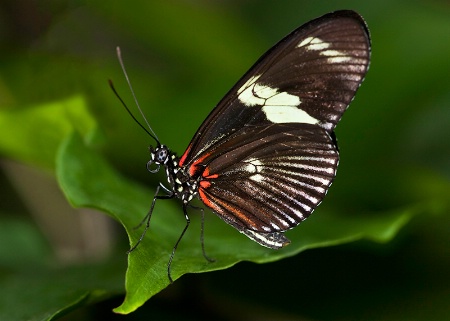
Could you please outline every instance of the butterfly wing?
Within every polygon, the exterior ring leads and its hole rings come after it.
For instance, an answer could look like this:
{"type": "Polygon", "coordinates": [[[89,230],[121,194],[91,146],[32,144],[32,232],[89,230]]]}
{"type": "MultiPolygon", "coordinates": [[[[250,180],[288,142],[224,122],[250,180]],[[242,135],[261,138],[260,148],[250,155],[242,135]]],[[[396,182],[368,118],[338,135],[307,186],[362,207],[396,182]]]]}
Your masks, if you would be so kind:
{"type": "Polygon", "coordinates": [[[311,214],[324,197],[335,176],[339,157],[333,131],[361,84],[368,68],[370,56],[370,39],[364,20],[353,11],[338,11],[315,19],[295,30],[262,56],[256,63],[227,94],[206,119],[195,135],[188,148],[181,158],[179,165],[185,168],[191,177],[200,179],[198,193],[201,200],[225,221],[258,243],[271,248],[279,248],[289,243],[283,232],[297,225],[311,214]]]}
{"type": "Polygon", "coordinates": [[[329,131],[333,130],[351,101],[362,82],[369,66],[370,54],[370,39],[368,29],[362,17],[353,11],[336,11],[311,21],[293,31],[262,56],[225,96],[204,121],[181,158],[180,166],[191,166],[202,154],[220,139],[247,125],[253,124],[258,125],[283,122],[316,123],[329,131]]]}
{"type": "Polygon", "coordinates": [[[294,227],[309,216],[322,200],[334,178],[339,156],[335,145],[328,132],[319,126],[306,124],[286,123],[247,127],[214,146],[205,160],[206,165],[200,181],[199,194],[201,200],[225,221],[257,242],[267,247],[276,248],[286,245],[289,241],[280,233],[294,227]]]}

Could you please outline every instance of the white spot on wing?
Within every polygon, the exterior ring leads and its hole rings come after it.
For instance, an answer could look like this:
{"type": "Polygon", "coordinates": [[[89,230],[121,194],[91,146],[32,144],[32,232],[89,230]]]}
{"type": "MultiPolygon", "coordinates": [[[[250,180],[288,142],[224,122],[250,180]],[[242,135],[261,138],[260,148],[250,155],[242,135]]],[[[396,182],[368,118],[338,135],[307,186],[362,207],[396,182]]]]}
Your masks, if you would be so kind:
{"type": "Polygon", "coordinates": [[[298,107],[301,103],[300,98],[287,92],[279,92],[278,88],[273,88],[262,84],[256,83],[260,76],[258,75],[249,79],[237,92],[238,98],[244,105],[249,107],[258,106],[262,106],[262,110],[268,120],[274,123],[303,123],[316,124],[320,122],[298,107]]]}
{"type": "Polygon", "coordinates": [[[275,89],[273,94],[272,96],[268,96],[265,105],[268,106],[289,106],[294,107],[299,106],[301,102],[299,97],[295,95],[291,95],[286,92],[284,92],[278,93],[276,89],[275,89]]]}
{"type": "Polygon", "coordinates": [[[328,63],[341,63],[348,62],[352,60],[352,57],[341,56],[337,56],[335,57],[331,57],[327,59],[328,63]]]}
{"type": "Polygon", "coordinates": [[[313,37],[307,37],[297,45],[297,47],[301,47],[308,46],[307,49],[308,50],[322,50],[327,48],[331,45],[328,43],[323,41],[319,38],[313,37]]]}
{"type": "Polygon", "coordinates": [[[245,162],[248,164],[244,166],[243,169],[244,170],[249,173],[252,174],[249,178],[254,181],[258,183],[260,183],[264,181],[264,176],[260,174],[262,172],[263,164],[261,161],[255,158],[251,158],[245,162]]]}
{"type": "MultiPolygon", "coordinates": [[[[286,94],[289,96],[297,98],[298,102],[299,105],[300,103],[300,99],[296,96],[290,95],[286,93],[278,93],[278,90],[275,88],[273,88],[255,83],[254,87],[254,91],[257,95],[259,97],[263,99],[268,99],[266,100],[274,99],[274,97],[278,97],[282,94],[286,94]]],[[[277,98],[282,100],[281,96],[280,98],[277,98]]]]}
{"type": "Polygon", "coordinates": [[[257,81],[257,79],[262,75],[257,75],[252,77],[248,80],[247,81],[237,92],[239,94],[241,94],[244,90],[257,81]]]}
{"type": "Polygon", "coordinates": [[[312,117],[304,111],[298,108],[290,106],[275,106],[264,106],[262,109],[266,115],[267,119],[274,123],[293,123],[291,122],[299,123],[318,124],[320,121],[312,117]]]}
{"type": "Polygon", "coordinates": [[[311,51],[320,51],[319,55],[329,57],[331,57],[327,59],[328,63],[342,63],[351,61],[353,58],[344,52],[336,50],[324,50],[330,48],[332,44],[324,41],[322,39],[315,37],[307,37],[298,44],[297,47],[305,47],[306,50],[311,51]]]}
{"type": "Polygon", "coordinates": [[[264,176],[260,174],[256,174],[249,177],[249,178],[254,181],[260,183],[264,181],[264,176]]]}
{"type": "Polygon", "coordinates": [[[345,53],[340,51],[334,50],[325,50],[320,53],[320,55],[331,57],[328,60],[329,63],[340,63],[347,62],[352,60],[352,57],[349,56],[345,53]]]}
{"type": "Polygon", "coordinates": [[[257,173],[261,172],[261,169],[259,167],[263,166],[263,163],[259,160],[255,158],[251,158],[245,162],[248,164],[245,166],[244,170],[250,173],[257,173]]]}
{"type": "Polygon", "coordinates": [[[297,47],[302,47],[310,43],[314,38],[315,37],[307,37],[298,44],[297,47]]]}

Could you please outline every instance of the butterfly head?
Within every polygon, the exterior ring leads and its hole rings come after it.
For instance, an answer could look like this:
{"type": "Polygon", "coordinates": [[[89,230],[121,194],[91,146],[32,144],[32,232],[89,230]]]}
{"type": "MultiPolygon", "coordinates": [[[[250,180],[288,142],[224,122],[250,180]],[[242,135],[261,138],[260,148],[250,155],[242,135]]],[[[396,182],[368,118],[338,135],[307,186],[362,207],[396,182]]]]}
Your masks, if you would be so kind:
{"type": "Polygon", "coordinates": [[[158,172],[161,165],[166,165],[170,157],[171,153],[167,146],[163,145],[159,145],[155,148],[154,149],[151,145],[150,148],[150,159],[147,163],[147,168],[149,172],[154,173],[158,172]],[[156,168],[152,168],[152,164],[156,164],[156,168]]]}

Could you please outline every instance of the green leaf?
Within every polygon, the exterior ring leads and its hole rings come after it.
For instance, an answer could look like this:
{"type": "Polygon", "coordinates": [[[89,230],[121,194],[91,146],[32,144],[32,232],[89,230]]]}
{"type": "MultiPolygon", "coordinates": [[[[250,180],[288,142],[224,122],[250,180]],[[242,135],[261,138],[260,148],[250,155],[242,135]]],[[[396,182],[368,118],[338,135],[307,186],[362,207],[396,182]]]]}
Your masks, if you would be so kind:
{"type": "Polygon", "coordinates": [[[50,255],[51,251],[34,224],[22,220],[2,218],[0,226],[0,247],[1,269],[0,287],[4,294],[0,298],[0,320],[16,321],[29,320],[50,320],[55,319],[71,310],[87,304],[104,300],[123,291],[123,282],[124,260],[119,257],[95,264],[85,263],[78,266],[62,267],[55,264],[50,255]]]}
{"type": "MultiPolygon", "coordinates": [[[[212,216],[207,217],[205,232],[205,245],[208,254],[217,261],[209,263],[203,258],[199,238],[199,217],[192,209],[193,222],[176,253],[172,268],[172,276],[174,280],[187,273],[197,273],[224,269],[244,260],[260,263],[270,262],[294,255],[307,249],[336,245],[365,238],[380,242],[386,242],[393,238],[401,227],[414,215],[423,211],[420,207],[413,209],[406,209],[380,213],[367,213],[356,216],[348,215],[326,209],[320,210],[307,221],[287,234],[292,241],[291,245],[279,251],[264,248],[251,241],[217,218],[212,216]]],[[[148,211],[154,192],[127,180],[119,175],[102,157],[86,147],[78,135],[72,135],[60,149],[57,164],[58,180],[67,197],[75,207],[93,207],[104,211],[123,224],[133,245],[139,237],[142,231],[133,229],[142,219],[148,211]]],[[[150,229],[143,241],[129,256],[126,283],[127,294],[124,303],[114,311],[121,313],[129,313],[141,306],[149,298],[169,285],[167,274],[167,262],[173,246],[183,227],[184,222],[181,207],[173,207],[172,201],[159,200],[155,208],[150,229]]]]}
{"type": "Polygon", "coordinates": [[[122,264],[116,260],[116,262],[110,261],[99,264],[86,264],[77,267],[73,266],[69,268],[49,268],[45,269],[33,267],[27,271],[22,271],[2,276],[0,285],[5,294],[0,299],[0,319],[12,321],[33,320],[52,320],[78,307],[100,301],[122,292],[122,264]]]}
{"type": "Polygon", "coordinates": [[[4,135],[0,135],[0,153],[9,157],[23,162],[48,168],[53,168],[55,159],[56,150],[66,135],[74,129],[85,135],[91,133],[95,127],[95,122],[88,110],[85,101],[82,96],[74,96],[63,100],[29,107],[23,109],[3,110],[0,111],[0,127],[4,135]]]}

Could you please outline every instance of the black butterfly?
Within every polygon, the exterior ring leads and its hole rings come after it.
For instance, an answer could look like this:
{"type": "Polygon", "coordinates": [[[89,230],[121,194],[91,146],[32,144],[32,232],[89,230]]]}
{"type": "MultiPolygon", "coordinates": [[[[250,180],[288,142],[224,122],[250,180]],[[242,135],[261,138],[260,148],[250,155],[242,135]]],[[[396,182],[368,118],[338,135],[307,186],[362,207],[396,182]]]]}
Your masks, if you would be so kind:
{"type": "MultiPolygon", "coordinates": [[[[197,197],[220,218],[259,244],[276,250],[291,243],[283,233],[296,226],[308,217],[324,198],[335,176],[339,160],[339,155],[334,130],[362,82],[368,69],[370,57],[370,40],[368,28],[360,15],[352,11],[336,11],[313,20],[296,29],[264,54],[225,96],[209,115],[200,127],[182,156],[178,157],[159,141],[154,133],[148,131],[141,125],[156,142],[156,148],[150,147],[151,158],[146,167],[153,173],[159,170],[160,164],[165,167],[170,188],[159,185],[149,212],[145,218],[146,228],[140,239],[130,250],[134,249],[144,237],[157,199],[177,198],[181,200],[187,223],[173,250],[168,265],[168,276],[171,282],[170,267],[177,246],[188,227],[190,222],[187,210],[192,200],[197,197]],[[157,195],[161,186],[166,191],[167,195],[157,195]]],[[[202,209],[202,238],[203,234],[203,213],[202,209]]],[[[205,254],[202,241],[203,254],[209,260],[205,254]]]]}

